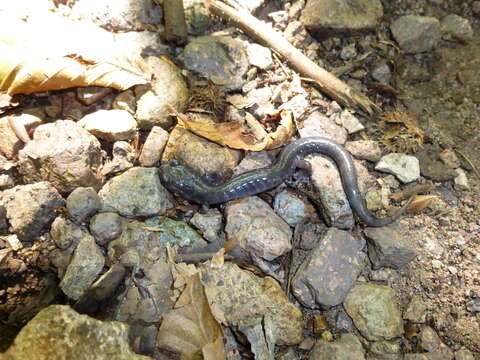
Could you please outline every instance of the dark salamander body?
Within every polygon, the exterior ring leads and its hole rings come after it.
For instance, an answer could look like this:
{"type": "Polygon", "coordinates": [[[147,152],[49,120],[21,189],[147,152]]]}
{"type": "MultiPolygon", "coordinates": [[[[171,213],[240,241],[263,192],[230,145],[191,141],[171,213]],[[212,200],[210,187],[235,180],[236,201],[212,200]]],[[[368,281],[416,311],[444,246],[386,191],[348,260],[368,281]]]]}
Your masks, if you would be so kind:
{"type": "Polygon", "coordinates": [[[333,159],[338,168],[346,195],[353,210],[363,222],[370,226],[377,227],[384,226],[396,220],[402,215],[408,204],[402,208],[394,216],[383,218],[377,218],[368,210],[359,190],[356,171],[351,156],[343,147],[328,139],[320,137],[310,137],[297,140],[288,144],[281,153],[278,160],[273,166],[244,173],[231,179],[223,184],[216,186],[209,184],[190,168],[176,161],[161,166],[161,181],[167,189],[178,194],[187,199],[200,204],[217,204],[263,192],[279,185],[292,175],[296,167],[297,160],[314,153],[325,155],[333,159]]]}

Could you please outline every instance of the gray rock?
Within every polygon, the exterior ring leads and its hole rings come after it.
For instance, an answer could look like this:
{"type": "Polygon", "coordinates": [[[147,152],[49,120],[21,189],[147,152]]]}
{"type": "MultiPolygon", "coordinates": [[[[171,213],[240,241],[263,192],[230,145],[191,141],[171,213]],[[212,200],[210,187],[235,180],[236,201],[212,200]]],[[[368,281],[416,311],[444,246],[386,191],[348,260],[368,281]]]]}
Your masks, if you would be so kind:
{"type": "Polygon", "coordinates": [[[53,305],[42,310],[22,328],[12,345],[3,356],[6,360],[35,358],[41,360],[81,359],[91,356],[98,360],[114,359],[119,360],[149,360],[149,357],[138,355],[130,350],[128,336],[128,326],[119,322],[103,322],[92,318],[86,315],[80,315],[68,306],[62,305],[53,305]]]}
{"type": "Polygon", "coordinates": [[[352,59],[356,57],[357,55],[356,43],[352,43],[348,45],[344,47],[343,47],[340,53],[340,56],[342,60],[347,61],[352,59]]]}
{"type": "Polygon", "coordinates": [[[108,298],[115,290],[124,278],[126,271],[125,267],[119,263],[115,263],[96,281],[94,282],[89,290],[89,295],[93,296],[96,301],[102,301],[108,298]]]}
{"type": "Polygon", "coordinates": [[[336,123],[340,125],[347,130],[348,134],[352,134],[362,130],[365,128],[363,124],[348,110],[345,110],[341,112],[342,113],[332,115],[333,118],[336,123]]]}
{"type": "Polygon", "coordinates": [[[468,19],[462,17],[455,14],[450,14],[441,19],[440,25],[443,38],[448,40],[451,39],[457,40],[461,42],[467,42],[472,40],[474,32],[470,24],[468,19]]]}
{"type": "Polygon", "coordinates": [[[64,250],[72,245],[75,249],[81,239],[89,235],[88,230],[84,228],[61,216],[58,216],[54,221],[51,226],[50,232],[50,236],[58,248],[64,250]]]}
{"type": "Polygon", "coordinates": [[[267,203],[257,197],[248,197],[246,198],[229,202],[225,210],[226,218],[226,225],[225,230],[228,236],[239,244],[243,249],[269,261],[270,261],[290,250],[292,246],[290,240],[292,235],[292,231],[286,222],[277,215],[274,212],[267,203]]]}
{"type": "Polygon", "coordinates": [[[258,152],[250,152],[246,154],[246,155],[240,162],[233,170],[233,174],[236,175],[242,174],[242,173],[257,169],[268,167],[272,164],[272,159],[267,151],[260,151],[258,152]]]}
{"type": "Polygon", "coordinates": [[[311,31],[320,35],[336,33],[347,33],[372,29],[376,28],[383,15],[383,8],[380,0],[364,0],[355,2],[330,0],[326,1],[322,0],[308,0],[300,19],[303,24],[311,31]]]}
{"type": "Polygon", "coordinates": [[[352,320],[348,315],[343,309],[339,309],[335,319],[335,325],[338,329],[342,330],[351,331],[354,329],[352,320]]]}
{"type": "Polygon", "coordinates": [[[77,123],[83,127],[90,133],[98,138],[112,142],[122,140],[130,140],[134,139],[137,133],[137,124],[135,119],[128,111],[115,109],[111,110],[98,110],[92,113],[86,115],[77,123]]]}
{"type": "Polygon", "coordinates": [[[227,37],[204,36],[197,38],[189,43],[185,48],[182,54],[183,62],[186,69],[205,75],[215,84],[226,90],[240,90],[243,84],[243,78],[248,68],[248,59],[244,49],[242,43],[237,40],[227,37]]]}
{"type": "Polygon", "coordinates": [[[420,169],[421,174],[426,177],[430,178],[437,181],[445,181],[450,180],[457,176],[457,173],[452,169],[439,160],[439,155],[442,149],[438,146],[430,144],[426,144],[415,154],[419,161],[420,169]]]}
{"type": "Polygon", "coordinates": [[[171,62],[158,57],[151,56],[146,59],[147,65],[145,72],[145,76],[151,79],[151,87],[145,86],[136,86],[135,91],[137,98],[137,108],[135,116],[137,120],[139,127],[144,130],[148,130],[155,126],[159,126],[163,128],[168,128],[173,124],[173,119],[169,116],[171,112],[170,107],[172,107],[178,111],[183,111],[188,101],[188,89],[179,69],[171,62]]]}
{"type": "Polygon", "coordinates": [[[411,182],[417,180],[420,176],[420,170],[419,161],[416,157],[399,153],[392,153],[382,157],[375,167],[376,170],[386,172],[396,176],[399,180],[405,183],[411,182]]]}
{"type": "Polygon", "coordinates": [[[414,295],[410,301],[403,315],[403,318],[410,321],[414,323],[423,323],[426,321],[427,309],[428,311],[427,305],[420,296],[414,295]]]}
{"type": "Polygon", "coordinates": [[[383,62],[373,68],[372,73],[372,78],[380,83],[389,84],[392,75],[391,70],[387,63],[383,62]]]}
{"type": "Polygon", "coordinates": [[[273,65],[273,61],[271,51],[269,48],[260,45],[255,43],[250,43],[246,48],[248,59],[250,64],[264,70],[270,69],[273,65]]]}
{"type": "Polygon", "coordinates": [[[106,212],[95,215],[90,221],[89,227],[91,232],[98,244],[102,245],[106,245],[110,241],[115,239],[120,236],[123,230],[124,225],[124,221],[122,217],[115,213],[111,212],[106,212]]]}
{"type": "Polygon", "coordinates": [[[400,311],[396,302],[393,290],[389,287],[367,283],[358,283],[348,294],[344,302],[344,308],[352,319],[356,327],[364,337],[371,341],[389,340],[402,335],[404,330],[400,311]]]}
{"type": "Polygon", "coordinates": [[[310,105],[310,104],[307,99],[307,95],[305,94],[300,94],[296,95],[288,101],[280,106],[280,109],[289,110],[293,115],[295,119],[301,118],[304,113],[306,113],[307,109],[309,109],[310,105]]]}
{"type": "Polygon", "coordinates": [[[401,346],[401,341],[376,341],[378,342],[373,342],[371,346],[367,355],[367,360],[403,360],[403,356],[401,346]]]}
{"type": "Polygon", "coordinates": [[[185,18],[187,24],[188,34],[197,36],[203,35],[210,26],[212,21],[206,8],[203,0],[184,0],[184,4],[185,18]]]}
{"type": "Polygon", "coordinates": [[[402,235],[406,231],[396,224],[378,228],[368,227],[363,231],[369,242],[369,256],[375,270],[381,267],[390,267],[395,269],[399,269],[415,259],[416,255],[415,248],[402,235]]]}
{"type": "Polygon", "coordinates": [[[469,311],[475,313],[480,313],[480,297],[473,297],[473,298],[468,301],[467,300],[466,309],[469,311]]]}
{"type": "Polygon", "coordinates": [[[378,142],[371,140],[358,140],[356,141],[349,141],[345,143],[345,148],[355,157],[359,159],[371,161],[375,162],[381,159],[381,150],[378,142]]]}
{"type": "Polygon", "coordinates": [[[310,213],[308,209],[308,205],[306,202],[290,192],[286,190],[283,190],[275,196],[274,205],[274,209],[277,214],[291,226],[294,227],[301,222],[309,218],[310,217],[310,213]]]}
{"type": "Polygon", "coordinates": [[[455,360],[475,360],[474,356],[472,352],[465,348],[463,348],[455,352],[455,360]]]}
{"type": "Polygon", "coordinates": [[[8,229],[7,212],[2,200],[2,194],[0,191],[0,235],[8,233],[8,229]]]}
{"type": "Polygon", "coordinates": [[[391,30],[393,36],[403,50],[408,53],[419,53],[431,50],[435,47],[440,39],[441,32],[440,29],[440,23],[436,18],[430,17],[411,15],[407,15],[399,18],[391,24],[391,30]]]}
{"type": "Polygon", "coordinates": [[[303,122],[299,130],[300,138],[308,137],[317,136],[329,138],[334,141],[341,145],[345,143],[347,139],[347,134],[346,130],[339,126],[332,120],[320,112],[317,111],[310,114],[303,122]]]}
{"type": "Polygon", "coordinates": [[[163,151],[167,143],[169,135],[162,127],[154,126],[151,130],[143,146],[139,159],[140,164],[145,167],[149,167],[158,165],[160,161],[163,151]]]}
{"type": "Polygon", "coordinates": [[[463,169],[459,168],[458,169],[454,169],[457,175],[454,179],[454,186],[456,190],[465,191],[469,190],[470,188],[468,181],[468,179],[466,173],[463,169]]]}
{"type": "Polygon", "coordinates": [[[247,102],[249,111],[253,114],[256,118],[261,119],[265,118],[266,116],[275,112],[275,108],[271,101],[272,93],[271,87],[267,86],[265,87],[253,89],[250,91],[248,93],[245,100],[247,102]]]}
{"type": "Polygon", "coordinates": [[[349,232],[344,231],[333,228],[330,228],[327,233],[317,246],[309,254],[298,270],[292,282],[293,288],[293,293],[300,302],[305,306],[312,308],[336,306],[342,302],[347,294],[354,284],[364,265],[365,254],[361,251],[365,244],[364,242],[351,236],[349,232]]]}
{"type": "Polygon", "coordinates": [[[172,208],[173,204],[167,191],[161,184],[158,174],[158,170],[154,168],[147,168],[135,167],[118,176],[111,179],[106,183],[100,191],[99,195],[103,202],[102,212],[116,212],[123,216],[145,216],[160,215],[165,213],[167,209],[172,208]]]}
{"type": "Polygon", "coordinates": [[[309,157],[308,161],[311,165],[312,171],[311,179],[314,186],[318,189],[324,212],[323,214],[330,223],[331,226],[337,227],[343,229],[349,229],[353,227],[354,221],[351,208],[344,192],[340,176],[334,163],[329,159],[319,155],[309,157]]]}
{"type": "Polygon", "coordinates": [[[328,342],[322,339],[318,341],[310,354],[308,358],[311,360],[361,360],[365,359],[363,347],[359,339],[354,334],[342,334],[339,339],[333,342],[328,342]]]}
{"type": "Polygon", "coordinates": [[[102,204],[101,200],[96,191],[92,188],[87,188],[79,187],[72,192],[67,198],[66,202],[67,210],[69,215],[75,222],[80,223],[86,220],[102,208],[102,204]]]}
{"type": "Polygon", "coordinates": [[[405,354],[404,356],[404,360],[453,360],[454,356],[452,351],[447,347],[444,344],[441,348],[436,350],[432,352],[410,354],[405,354]]]}
{"type": "Polygon", "coordinates": [[[41,182],[37,183],[24,185],[19,185],[11,189],[3,191],[3,204],[6,210],[6,215],[15,233],[21,240],[34,241],[37,237],[56,217],[56,210],[64,206],[64,200],[53,186],[47,182],[41,182]]]}
{"type": "Polygon", "coordinates": [[[190,221],[190,223],[196,227],[202,234],[205,239],[211,242],[219,240],[222,236],[223,216],[218,209],[212,208],[203,214],[197,211],[190,221]]]}
{"type": "Polygon", "coordinates": [[[136,153],[135,149],[128,142],[124,141],[116,141],[113,145],[112,152],[113,158],[105,163],[101,170],[101,174],[105,177],[112,175],[116,173],[122,172],[133,167],[133,163],[135,159],[136,153]]]}
{"type": "Polygon", "coordinates": [[[438,349],[442,346],[442,342],[438,335],[436,333],[431,327],[427,326],[423,327],[420,333],[420,341],[424,349],[429,352],[432,352],[438,349]]]}
{"type": "Polygon", "coordinates": [[[38,126],[35,131],[33,140],[28,143],[19,153],[19,170],[26,182],[48,181],[61,192],[69,192],[80,186],[98,188],[102,182],[98,170],[102,163],[102,154],[100,144],[96,138],[76,123],[69,120],[57,120],[59,121],[38,126]]]}
{"type": "Polygon", "coordinates": [[[88,234],[80,240],[70,263],[67,268],[65,275],[60,283],[60,287],[65,294],[71,299],[78,300],[96,279],[102,270],[105,262],[105,259],[100,249],[96,243],[93,237],[88,234]]]}

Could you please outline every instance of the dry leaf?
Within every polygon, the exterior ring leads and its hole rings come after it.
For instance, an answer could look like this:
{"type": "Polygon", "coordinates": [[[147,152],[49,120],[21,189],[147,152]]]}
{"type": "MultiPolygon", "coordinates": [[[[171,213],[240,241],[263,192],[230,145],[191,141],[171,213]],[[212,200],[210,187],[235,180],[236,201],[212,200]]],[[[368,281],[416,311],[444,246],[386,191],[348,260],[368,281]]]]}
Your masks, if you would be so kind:
{"type": "Polygon", "coordinates": [[[176,304],[176,308],[165,314],[157,338],[157,345],[162,348],[180,355],[182,359],[193,359],[218,360],[225,359],[223,336],[222,329],[213,316],[206,298],[204,290],[198,273],[188,278],[186,287],[176,304]]]}
{"type": "Polygon", "coordinates": [[[425,208],[429,206],[434,199],[438,198],[438,196],[434,195],[417,195],[412,202],[406,212],[410,214],[413,214],[418,213],[425,209],[425,208]]]}
{"type": "Polygon", "coordinates": [[[276,130],[271,133],[267,133],[255,119],[249,119],[248,126],[240,122],[236,121],[228,122],[224,123],[210,124],[201,123],[190,120],[186,115],[174,112],[180,125],[196,134],[216,143],[236,149],[240,149],[254,151],[260,151],[266,149],[272,149],[281,146],[289,140],[293,132],[293,121],[291,111],[283,110],[279,112],[280,118],[280,122],[276,130]],[[263,129],[263,138],[259,139],[260,133],[263,129]]]}

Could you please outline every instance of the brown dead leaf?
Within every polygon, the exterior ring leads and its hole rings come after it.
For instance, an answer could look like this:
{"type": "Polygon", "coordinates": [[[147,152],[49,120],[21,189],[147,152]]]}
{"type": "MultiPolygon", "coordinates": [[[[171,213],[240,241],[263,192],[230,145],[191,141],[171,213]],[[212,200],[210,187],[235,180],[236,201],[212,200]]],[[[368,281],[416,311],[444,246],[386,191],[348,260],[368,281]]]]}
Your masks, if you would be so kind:
{"type": "Polygon", "coordinates": [[[201,123],[190,120],[186,115],[174,112],[180,125],[196,134],[216,143],[236,149],[240,149],[254,151],[259,151],[267,149],[272,149],[281,146],[289,140],[293,132],[293,120],[291,112],[285,110],[279,111],[280,122],[275,131],[271,133],[266,132],[258,121],[250,118],[246,124],[236,121],[223,123],[209,124],[201,123]],[[263,129],[263,137],[259,134],[263,129]]]}
{"type": "Polygon", "coordinates": [[[174,309],[165,314],[157,336],[157,345],[162,348],[180,355],[182,359],[203,359],[208,360],[225,359],[222,329],[213,316],[211,311],[198,273],[188,278],[186,287],[177,302],[174,309]]]}
{"type": "Polygon", "coordinates": [[[434,195],[417,195],[412,202],[406,212],[410,214],[415,214],[420,212],[430,205],[433,200],[438,198],[438,196],[434,195]]]}

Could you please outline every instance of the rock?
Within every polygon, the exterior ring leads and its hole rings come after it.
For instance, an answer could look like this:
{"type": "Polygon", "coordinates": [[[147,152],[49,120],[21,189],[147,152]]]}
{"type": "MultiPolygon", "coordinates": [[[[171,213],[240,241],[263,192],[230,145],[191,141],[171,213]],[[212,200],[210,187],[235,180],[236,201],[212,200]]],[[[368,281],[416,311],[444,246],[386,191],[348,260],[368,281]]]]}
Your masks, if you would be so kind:
{"type": "Polygon", "coordinates": [[[436,333],[431,327],[427,326],[425,326],[421,331],[420,335],[420,339],[422,346],[426,351],[431,352],[432,352],[438,349],[442,346],[442,342],[438,335],[436,333]]]}
{"type": "Polygon", "coordinates": [[[455,14],[450,14],[441,19],[440,23],[441,29],[442,34],[444,39],[448,40],[453,39],[465,43],[473,39],[473,30],[470,24],[468,19],[462,17],[455,14]]]}
{"type": "Polygon", "coordinates": [[[475,360],[474,356],[472,352],[465,348],[463,348],[455,352],[455,360],[475,360]]]}
{"type": "Polygon", "coordinates": [[[100,191],[99,195],[103,202],[102,212],[116,212],[123,216],[148,216],[165,214],[166,210],[173,207],[168,191],[161,185],[157,169],[153,168],[148,168],[136,167],[126,171],[122,174],[111,179],[106,183],[100,191]]]}
{"type": "Polygon", "coordinates": [[[400,311],[396,302],[393,290],[387,286],[378,285],[367,283],[358,283],[348,294],[344,302],[344,308],[352,319],[356,327],[364,337],[371,341],[389,340],[403,335],[403,325],[400,311]]]}
{"type": "Polygon", "coordinates": [[[384,84],[389,84],[391,79],[392,74],[390,68],[386,62],[382,62],[373,68],[371,75],[374,80],[384,84]]]}
{"type": "Polygon", "coordinates": [[[248,60],[250,64],[264,70],[270,69],[273,64],[272,54],[270,49],[255,43],[249,43],[246,49],[248,60]]]}
{"type": "Polygon", "coordinates": [[[111,212],[106,212],[95,215],[90,221],[89,227],[92,234],[99,245],[106,245],[110,241],[115,239],[121,235],[123,230],[124,225],[124,221],[122,217],[115,213],[111,212]]]}
{"type": "Polygon", "coordinates": [[[62,305],[51,305],[41,311],[21,329],[13,344],[3,356],[5,360],[22,359],[31,359],[33,353],[36,360],[43,360],[80,359],[89,354],[100,360],[114,359],[121,360],[148,360],[148,357],[136,354],[130,350],[128,338],[129,331],[127,325],[119,322],[103,322],[92,318],[86,315],[80,315],[68,306],[62,305]]]}
{"type": "Polygon", "coordinates": [[[7,212],[5,207],[2,201],[2,194],[0,191],[0,235],[8,233],[8,229],[7,212]]]}
{"type": "Polygon", "coordinates": [[[302,10],[305,5],[306,0],[297,0],[293,2],[288,12],[289,18],[289,19],[293,20],[297,20],[300,17],[301,13],[302,10]]]}
{"type": "Polygon", "coordinates": [[[335,122],[320,112],[316,111],[309,115],[303,122],[300,129],[299,128],[299,133],[301,138],[316,136],[329,138],[334,141],[341,145],[345,143],[347,139],[347,134],[346,130],[339,126],[335,124],[335,122]]]}
{"type": "Polygon", "coordinates": [[[459,168],[458,169],[454,169],[457,175],[454,179],[454,186],[456,190],[465,191],[469,190],[470,188],[468,181],[468,179],[466,173],[463,169],[459,168]]]}
{"type": "Polygon", "coordinates": [[[288,15],[287,11],[281,10],[280,10],[268,13],[268,17],[274,22],[275,27],[279,28],[280,29],[285,29],[285,25],[286,27],[288,23],[288,15]]]}
{"type": "Polygon", "coordinates": [[[240,247],[268,261],[270,261],[284,254],[290,250],[292,246],[290,242],[292,231],[286,222],[277,215],[274,212],[266,202],[255,196],[229,202],[225,210],[226,221],[226,225],[225,229],[227,236],[238,243],[240,247]]]}
{"type": "Polygon", "coordinates": [[[340,53],[340,56],[342,60],[347,61],[352,59],[356,57],[357,55],[356,43],[352,43],[348,45],[344,47],[343,47],[340,53]]]}
{"type": "Polygon", "coordinates": [[[441,161],[439,160],[439,156],[441,151],[440,147],[430,144],[425,144],[421,150],[417,151],[416,156],[418,158],[420,167],[420,171],[423,176],[430,178],[437,181],[445,181],[453,179],[456,175],[455,171],[447,166],[441,161]]]}
{"type": "Polygon", "coordinates": [[[11,189],[3,191],[3,197],[2,201],[6,211],[6,215],[16,235],[22,240],[31,241],[35,241],[44,228],[50,224],[55,219],[57,210],[64,206],[64,200],[57,191],[49,182],[40,182],[38,183],[23,185],[19,185],[11,189]]]}
{"type": "Polygon", "coordinates": [[[448,167],[454,169],[455,169],[459,168],[461,164],[460,161],[453,150],[448,149],[444,149],[439,155],[440,160],[448,167]]]}
{"type": "Polygon", "coordinates": [[[13,235],[8,235],[4,237],[1,237],[0,240],[1,240],[6,243],[11,250],[16,251],[17,251],[23,248],[23,245],[15,234],[11,234],[13,235]]]}
{"type": "Polygon", "coordinates": [[[167,143],[169,135],[162,127],[154,126],[151,130],[143,146],[139,159],[140,164],[144,167],[148,167],[157,166],[159,163],[164,149],[167,143]]]}
{"type": "Polygon", "coordinates": [[[84,127],[90,133],[98,138],[112,142],[122,140],[133,140],[137,133],[137,124],[133,116],[128,111],[122,110],[114,110],[98,110],[83,117],[78,123],[80,125],[84,127]]]}
{"type": "Polygon", "coordinates": [[[411,15],[407,15],[399,18],[392,23],[390,28],[393,36],[403,50],[407,53],[419,53],[431,50],[435,47],[440,39],[440,23],[436,18],[430,17],[411,15]]]}
{"type": "Polygon", "coordinates": [[[382,209],[383,207],[382,197],[380,193],[374,190],[370,190],[365,193],[364,198],[368,209],[372,211],[374,211],[382,209]]]}
{"type": "Polygon", "coordinates": [[[379,341],[372,343],[367,356],[367,360],[403,360],[403,356],[401,347],[401,343],[398,341],[379,341]]]}
{"type": "Polygon", "coordinates": [[[79,241],[77,248],[76,248],[72,259],[60,284],[62,290],[70,299],[78,300],[96,279],[102,270],[105,262],[105,259],[100,249],[96,244],[94,238],[88,234],[79,241]]]}
{"type": "Polygon", "coordinates": [[[112,103],[112,109],[115,109],[127,111],[132,114],[135,114],[136,108],[136,101],[134,92],[132,89],[128,89],[130,90],[123,91],[116,95],[112,103]]]}
{"type": "Polygon", "coordinates": [[[241,153],[237,150],[230,149],[209,141],[183,128],[177,126],[172,131],[162,157],[162,162],[169,162],[175,159],[197,171],[200,175],[214,173],[223,174],[227,173],[235,167],[239,160],[241,153]]]}
{"type": "Polygon", "coordinates": [[[316,189],[319,191],[320,198],[324,211],[323,215],[327,218],[331,226],[337,227],[343,229],[349,229],[353,227],[354,223],[352,212],[347,198],[344,192],[340,176],[336,167],[333,162],[329,159],[319,155],[309,156],[307,161],[310,163],[312,170],[311,180],[316,189]]]}
{"type": "Polygon", "coordinates": [[[414,295],[411,299],[409,304],[403,315],[403,318],[410,321],[414,323],[423,323],[426,321],[427,309],[428,311],[427,305],[420,296],[414,295]]]}
{"type": "Polygon", "coordinates": [[[323,237],[328,228],[324,224],[308,222],[304,224],[302,234],[301,232],[301,237],[300,241],[298,245],[302,250],[311,250],[316,247],[319,242],[323,237]]]}
{"type": "Polygon", "coordinates": [[[280,106],[279,110],[289,110],[293,115],[295,119],[301,118],[310,106],[310,104],[308,100],[307,99],[307,95],[305,94],[299,94],[297,95],[296,95],[288,101],[280,106]]]}
{"type": "Polygon", "coordinates": [[[327,307],[335,306],[341,304],[347,294],[354,284],[364,266],[365,254],[361,251],[365,243],[351,236],[349,232],[340,230],[331,227],[317,245],[309,254],[307,258],[301,265],[292,281],[293,293],[300,302],[305,306],[310,308],[327,307]]]}
{"type": "Polygon", "coordinates": [[[248,93],[245,100],[248,105],[249,110],[256,118],[261,119],[265,118],[267,115],[275,113],[275,108],[271,101],[272,93],[271,87],[267,86],[265,87],[253,89],[250,91],[248,93]]]}
{"type": "Polygon", "coordinates": [[[94,282],[89,290],[89,295],[93,296],[96,301],[102,301],[108,298],[115,290],[119,286],[125,275],[126,271],[125,267],[119,263],[115,263],[98,280],[94,282]]]}
{"type": "Polygon", "coordinates": [[[53,241],[58,248],[63,250],[69,248],[72,244],[74,250],[81,239],[89,235],[88,230],[84,228],[61,216],[58,216],[54,221],[51,226],[50,232],[50,236],[53,241]]]}
{"type": "Polygon", "coordinates": [[[276,213],[292,227],[294,227],[303,221],[309,218],[311,214],[311,212],[307,203],[298,197],[287,190],[283,190],[275,196],[274,205],[274,209],[276,213]]]}
{"type": "Polygon", "coordinates": [[[96,191],[92,188],[87,188],[79,187],[74,190],[67,198],[66,202],[67,210],[69,215],[74,221],[78,223],[82,223],[101,209],[102,205],[101,200],[96,191]]]}
{"type": "Polygon", "coordinates": [[[180,112],[184,110],[188,100],[188,89],[179,69],[170,61],[157,57],[151,56],[146,59],[146,64],[147,68],[144,75],[151,80],[151,87],[145,86],[136,86],[135,93],[137,97],[137,108],[135,116],[137,120],[139,127],[144,130],[148,130],[155,126],[159,126],[165,129],[169,128],[173,124],[173,119],[169,116],[171,112],[170,106],[180,112]]]}
{"type": "Polygon", "coordinates": [[[365,128],[363,124],[349,111],[348,110],[344,110],[339,114],[334,114],[333,117],[336,123],[342,126],[347,130],[348,134],[352,134],[361,131],[365,128]]]}
{"type": "Polygon", "coordinates": [[[0,190],[3,190],[11,188],[14,186],[15,186],[15,181],[14,177],[10,174],[0,174],[0,190]]]}
{"type": "Polygon", "coordinates": [[[405,360],[453,360],[454,356],[452,351],[448,347],[442,343],[440,339],[433,329],[427,326],[422,329],[420,336],[420,343],[423,348],[429,352],[417,354],[405,354],[405,360]]]}
{"type": "Polygon", "coordinates": [[[210,242],[217,241],[221,238],[222,233],[223,221],[223,216],[218,209],[212,208],[203,214],[197,211],[189,222],[196,227],[202,234],[205,239],[210,242]]]}
{"type": "Polygon", "coordinates": [[[373,29],[377,27],[383,15],[383,8],[380,0],[365,0],[359,1],[354,4],[347,1],[342,1],[330,0],[326,1],[322,0],[308,0],[300,18],[300,20],[305,26],[309,30],[320,35],[328,35],[340,33],[348,33],[373,29]]]}
{"type": "Polygon", "coordinates": [[[233,170],[233,175],[235,176],[252,170],[269,167],[272,163],[272,159],[267,151],[260,151],[258,152],[250,152],[246,154],[246,155],[240,162],[233,170]]]}
{"type": "Polygon", "coordinates": [[[473,297],[473,298],[468,301],[467,300],[466,309],[469,311],[473,313],[480,313],[480,297],[473,297]]]}
{"type": "Polygon", "coordinates": [[[399,153],[392,153],[382,157],[375,167],[376,170],[386,172],[396,176],[399,180],[405,183],[411,182],[417,180],[420,176],[420,170],[419,161],[416,157],[399,153]]]}
{"type": "Polygon", "coordinates": [[[124,141],[117,141],[113,144],[112,155],[113,155],[112,160],[106,162],[102,168],[101,173],[104,177],[108,177],[116,173],[122,172],[133,167],[133,163],[136,157],[136,151],[128,142],[124,141]]]}
{"type": "Polygon", "coordinates": [[[399,225],[394,225],[396,224],[378,228],[368,227],[363,231],[369,242],[369,256],[375,270],[381,267],[390,267],[395,269],[399,269],[415,259],[417,254],[414,247],[409,243],[407,239],[402,236],[406,231],[399,225]]]}
{"type": "Polygon", "coordinates": [[[248,68],[248,59],[244,49],[242,43],[237,40],[228,37],[212,36],[205,36],[194,39],[186,46],[182,54],[183,62],[186,69],[196,72],[208,77],[214,83],[225,90],[240,90],[243,84],[243,78],[248,68]]]}
{"type": "Polygon", "coordinates": [[[84,105],[88,106],[93,104],[98,101],[99,101],[112,92],[112,89],[105,87],[90,86],[86,87],[80,87],[76,88],[78,100],[84,105]]]}
{"type": "Polygon", "coordinates": [[[57,120],[59,121],[38,126],[35,131],[33,139],[19,153],[19,170],[26,182],[33,182],[47,180],[58,190],[62,192],[69,192],[78,187],[92,187],[96,189],[101,185],[101,178],[98,171],[102,163],[102,152],[100,144],[96,138],[71,120],[57,120]]]}
{"type": "Polygon", "coordinates": [[[275,344],[280,345],[288,345],[299,344],[303,339],[303,328],[302,313],[294,304],[290,302],[278,283],[270,277],[259,278],[251,272],[242,270],[234,263],[226,262],[221,265],[214,265],[210,262],[200,265],[201,279],[205,289],[205,293],[210,304],[216,304],[211,309],[216,319],[222,319],[222,323],[228,326],[234,326],[263,323],[263,319],[269,317],[274,327],[273,331],[276,335],[275,344]]]}
{"type": "Polygon", "coordinates": [[[43,120],[37,116],[23,113],[25,114],[7,116],[0,118],[0,153],[4,155],[8,159],[13,159],[24,146],[24,142],[18,138],[15,132],[10,125],[10,123],[18,124],[19,128],[24,127],[27,132],[28,133],[43,123],[43,120]]]}
{"type": "Polygon", "coordinates": [[[207,29],[211,26],[212,21],[209,15],[209,13],[204,4],[203,0],[184,0],[184,4],[185,18],[187,24],[188,32],[191,35],[199,36],[204,34],[207,29]]]}
{"type": "Polygon", "coordinates": [[[324,340],[319,340],[309,355],[308,359],[313,360],[361,360],[365,359],[364,352],[362,345],[358,338],[352,334],[342,334],[339,339],[333,342],[328,342],[324,340]]]}

